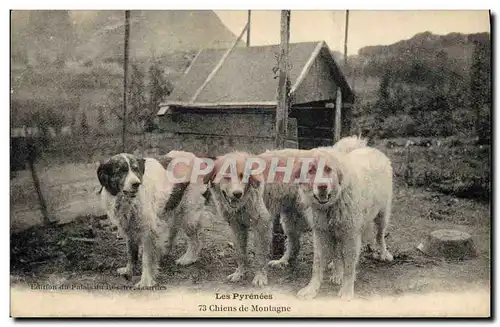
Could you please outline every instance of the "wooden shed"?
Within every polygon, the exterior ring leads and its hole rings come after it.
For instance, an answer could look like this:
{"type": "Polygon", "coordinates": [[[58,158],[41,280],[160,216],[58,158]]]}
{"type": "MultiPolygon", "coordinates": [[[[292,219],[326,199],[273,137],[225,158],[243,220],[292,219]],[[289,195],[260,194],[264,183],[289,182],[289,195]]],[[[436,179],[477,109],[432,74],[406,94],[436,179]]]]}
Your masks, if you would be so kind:
{"type": "MultiPolygon", "coordinates": [[[[161,129],[169,134],[180,147],[186,150],[215,155],[238,149],[253,152],[260,152],[274,147],[275,127],[275,116],[277,101],[279,44],[269,46],[237,47],[224,59],[227,50],[204,49],[199,52],[165,103],[161,105],[158,114],[161,129]]],[[[291,87],[291,106],[289,110],[288,139],[287,146],[305,149],[333,143],[337,87],[340,88],[342,96],[341,119],[341,135],[349,135],[351,124],[354,95],[326,43],[322,42],[293,43],[289,45],[289,68],[291,87]]]]}

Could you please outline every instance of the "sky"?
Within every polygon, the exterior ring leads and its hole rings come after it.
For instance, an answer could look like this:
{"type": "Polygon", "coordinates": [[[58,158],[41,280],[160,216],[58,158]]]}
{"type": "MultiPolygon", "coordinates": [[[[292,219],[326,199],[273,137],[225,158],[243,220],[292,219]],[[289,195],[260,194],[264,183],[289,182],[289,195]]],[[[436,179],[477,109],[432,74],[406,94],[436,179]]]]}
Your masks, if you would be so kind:
{"type": "MultiPolygon", "coordinates": [[[[356,54],[360,48],[370,45],[388,45],[403,39],[408,39],[420,32],[430,31],[434,34],[444,35],[452,32],[467,33],[490,32],[489,12],[484,10],[468,11],[463,10],[423,11],[366,11],[350,10],[349,15],[348,55],[356,54]]],[[[343,52],[345,27],[345,11],[309,10],[292,10],[290,21],[290,42],[316,41],[325,40],[330,49],[343,52]]],[[[278,44],[280,40],[280,11],[273,10],[261,11],[254,10],[251,14],[251,34],[250,45],[278,44]]],[[[222,21],[235,35],[239,36],[247,21],[247,10],[231,10],[221,11],[215,10],[216,13],[222,21]]],[[[242,39],[246,41],[246,35],[242,39]]]]}

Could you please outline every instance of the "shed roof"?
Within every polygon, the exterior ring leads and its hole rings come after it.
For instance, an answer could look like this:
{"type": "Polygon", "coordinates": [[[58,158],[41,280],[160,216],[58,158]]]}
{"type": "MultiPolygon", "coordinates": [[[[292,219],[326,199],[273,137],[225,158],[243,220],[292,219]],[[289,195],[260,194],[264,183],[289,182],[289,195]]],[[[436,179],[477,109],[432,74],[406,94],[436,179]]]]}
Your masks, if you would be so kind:
{"type": "MultiPolygon", "coordinates": [[[[262,106],[276,106],[278,79],[272,69],[278,66],[279,45],[270,45],[268,46],[240,47],[234,48],[213,77],[200,91],[200,88],[225,54],[227,50],[213,49],[206,49],[200,50],[183,77],[179,81],[171,94],[158,113],[160,115],[165,112],[167,106],[191,107],[232,107],[257,105],[262,106]]],[[[331,68],[336,84],[340,86],[345,100],[352,102],[354,96],[341,71],[324,41],[316,42],[293,43],[289,44],[289,52],[291,95],[295,91],[308,73],[313,62],[319,57],[326,61],[327,66],[331,68]]]]}

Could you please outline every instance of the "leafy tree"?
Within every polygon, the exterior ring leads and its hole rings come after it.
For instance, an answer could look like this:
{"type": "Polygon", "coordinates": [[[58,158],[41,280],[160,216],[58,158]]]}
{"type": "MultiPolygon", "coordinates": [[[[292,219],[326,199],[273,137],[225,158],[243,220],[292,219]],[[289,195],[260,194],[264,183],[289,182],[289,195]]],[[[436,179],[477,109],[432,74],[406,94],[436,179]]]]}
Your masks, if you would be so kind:
{"type": "Polygon", "coordinates": [[[82,112],[81,116],[80,125],[80,131],[82,135],[88,135],[89,130],[89,126],[87,121],[87,117],[85,113],[86,112],[82,112]]]}
{"type": "Polygon", "coordinates": [[[71,126],[71,130],[74,131],[76,130],[76,114],[77,113],[73,112],[71,114],[71,123],[70,121],[71,126]]]}
{"type": "Polygon", "coordinates": [[[135,124],[138,128],[142,128],[142,126],[148,115],[146,105],[144,75],[140,68],[137,64],[131,64],[131,70],[130,83],[128,89],[128,100],[127,98],[128,106],[128,119],[131,124],[135,124]]]}
{"type": "Polygon", "coordinates": [[[376,109],[375,114],[376,112],[376,117],[378,122],[382,122],[388,115],[391,109],[389,108],[391,104],[390,93],[391,79],[390,72],[386,71],[382,77],[378,91],[378,96],[376,106],[375,104],[376,109]]]}
{"type": "Polygon", "coordinates": [[[475,39],[474,44],[473,61],[471,70],[470,96],[472,109],[476,114],[475,130],[481,141],[490,139],[491,127],[490,116],[491,106],[491,81],[490,77],[491,67],[490,68],[491,50],[487,43],[475,39]]]}
{"type": "Polygon", "coordinates": [[[108,94],[106,98],[106,100],[103,104],[104,107],[109,108],[109,110],[119,121],[123,121],[123,95],[122,90],[118,89],[113,89],[108,94]]]}
{"type": "Polygon", "coordinates": [[[98,109],[98,116],[97,118],[98,126],[101,132],[105,130],[106,128],[106,122],[104,112],[104,107],[100,106],[98,109]]]}
{"type": "Polygon", "coordinates": [[[145,120],[145,127],[146,131],[150,131],[155,128],[154,119],[155,115],[159,108],[159,106],[166,96],[170,95],[173,90],[173,85],[170,81],[166,79],[160,66],[158,62],[153,58],[152,63],[149,68],[149,103],[148,107],[150,112],[149,113],[145,120]]]}

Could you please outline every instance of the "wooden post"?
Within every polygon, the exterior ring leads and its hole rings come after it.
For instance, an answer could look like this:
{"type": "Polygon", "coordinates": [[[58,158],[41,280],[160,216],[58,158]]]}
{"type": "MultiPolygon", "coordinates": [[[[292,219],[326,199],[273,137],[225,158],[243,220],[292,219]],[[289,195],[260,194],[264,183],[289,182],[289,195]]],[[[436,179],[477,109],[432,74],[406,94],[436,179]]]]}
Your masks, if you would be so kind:
{"type": "Polygon", "coordinates": [[[337,87],[336,98],[335,106],[334,123],[334,143],[340,140],[341,134],[341,115],[342,99],[342,95],[340,87],[337,87]]]}
{"type": "Polygon", "coordinates": [[[247,37],[246,46],[249,47],[250,47],[251,27],[251,10],[248,10],[248,14],[247,23],[248,27],[247,30],[247,37]]]}
{"type": "MultiPolygon", "coordinates": [[[[345,23],[345,27],[344,50],[344,71],[346,75],[347,75],[349,71],[348,62],[348,34],[349,14],[349,10],[346,10],[345,23]]],[[[351,112],[352,114],[352,107],[346,108],[346,116],[347,117],[343,118],[341,114],[342,108],[342,101],[337,100],[339,110],[336,110],[336,113],[338,113],[339,120],[339,126],[342,126],[342,119],[346,119],[347,119],[350,126],[352,117],[351,112]]],[[[337,142],[340,138],[342,134],[342,128],[339,129],[337,142]]],[[[339,94],[341,99],[341,92],[338,92],[338,93],[339,94]]],[[[345,132],[349,132],[351,131],[349,130],[345,132]]]]}
{"type": "MultiPolygon", "coordinates": [[[[279,60],[279,70],[278,95],[276,113],[276,124],[275,147],[279,149],[285,147],[285,142],[287,138],[288,126],[288,114],[289,98],[290,84],[288,76],[288,57],[290,30],[289,32],[290,22],[290,10],[281,10],[281,38],[279,60]]],[[[280,217],[278,214],[273,221],[273,235],[271,252],[273,257],[277,259],[283,254],[285,246],[285,240],[284,233],[280,221],[280,217]]]]}
{"type": "Polygon", "coordinates": [[[345,30],[344,49],[344,66],[346,67],[345,71],[347,71],[347,49],[348,31],[349,14],[349,10],[346,10],[345,26],[345,30]]]}
{"type": "Polygon", "coordinates": [[[124,72],[123,89],[123,118],[122,122],[123,124],[122,129],[123,127],[122,134],[122,152],[126,152],[126,142],[127,108],[127,88],[128,70],[129,48],[129,39],[130,17],[130,11],[126,9],[125,14],[125,22],[124,45],[124,61],[123,68],[124,72]]]}
{"type": "Polygon", "coordinates": [[[289,97],[290,84],[288,74],[288,69],[289,67],[288,60],[290,30],[290,10],[281,10],[281,37],[279,61],[279,71],[278,94],[276,114],[276,129],[275,144],[276,148],[283,148],[287,137],[287,132],[289,97]]]}
{"type": "MultiPolygon", "coordinates": [[[[341,131],[342,113],[341,115],[342,107],[342,92],[339,86],[336,93],[335,111],[334,118],[334,143],[340,140],[341,136],[341,131]]],[[[344,51],[344,72],[347,73],[347,46],[348,30],[349,10],[346,10],[345,27],[344,51]]]]}
{"type": "MultiPolygon", "coordinates": [[[[344,70],[346,73],[347,74],[349,69],[348,64],[348,34],[349,14],[349,10],[346,10],[345,27],[344,49],[344,70]]],[[[354,91],[354,71],[350,73],[353,75],[353,84],[352,88],[354,91]]]]}
{"type": "Polygon", "coordinates": [[[53,222],[50,220],[46,202],[44,198],[39,179],[35,167],[36,158],[37,154],[37,150],[36,141],[32,138],[27,138],[27,147],[28,153],[27,157],[29,166],[31,173],[33,182],[39,201],[40,206],[40,210],[42,214],[42,223],[47,226],[53,222]]]}

